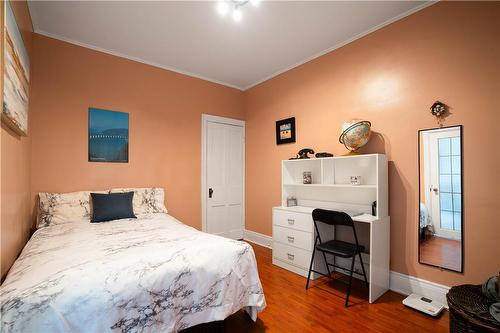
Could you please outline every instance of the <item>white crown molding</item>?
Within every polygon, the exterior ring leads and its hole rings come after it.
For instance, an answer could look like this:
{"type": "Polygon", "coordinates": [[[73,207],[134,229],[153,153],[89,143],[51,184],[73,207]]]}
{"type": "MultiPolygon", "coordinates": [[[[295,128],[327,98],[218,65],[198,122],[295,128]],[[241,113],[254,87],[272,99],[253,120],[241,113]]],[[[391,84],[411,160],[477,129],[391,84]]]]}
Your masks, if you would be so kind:
{"type": "Polygon", "coordinates": [[[307,58],[304,60],[296,63],[274,73],[256,82],[245,87],[241,88],[241,90],[245,91],[262,83],[273,78],[290,70],[306,63],[322,56],[357,40],[388,25],[408,16],[414,13],[430,6],[438,2],[439,1],[430,1],[411,9],[396,16],[363,32],[358,34],[353,37],[335,45],[327,49],[307,58]]]}
{"type": "Polygon", "coordinates": [[[90,44],[84,43],[59,35],[47,32],[39,29],[35,29],[34,32],[41,35],[62,41],[79,46],[115,56],[123,58],[148,65],[156,67],[173,72],[195,78],[236,89],[241,91],[242,88],[228,83],[206,77],[199,75],[173,67],[163,65],[153,62],[121,53],[109,50],[90,44]]]}
{"type": "Polygon", "coordinates": [[[388,25],[434,4],[439,1],[428,1],[419,6],[415,7],[367,30],[357,35],[316,54],[265,77],[245,87],[235,85],[193,73],[173,67],[163,65],[136,57],[128,55],[118,52],[105,49],[94,45],[81,42],[56,34],[50,33],[40,29],[35,28],[34,32],[41,35],[60,40],[65,42],[108,54],[128,59],[134,61],[185,75],[243,91],[247,90],[273,78],[290,70],[335,50],[365,36],[388,25]]]}

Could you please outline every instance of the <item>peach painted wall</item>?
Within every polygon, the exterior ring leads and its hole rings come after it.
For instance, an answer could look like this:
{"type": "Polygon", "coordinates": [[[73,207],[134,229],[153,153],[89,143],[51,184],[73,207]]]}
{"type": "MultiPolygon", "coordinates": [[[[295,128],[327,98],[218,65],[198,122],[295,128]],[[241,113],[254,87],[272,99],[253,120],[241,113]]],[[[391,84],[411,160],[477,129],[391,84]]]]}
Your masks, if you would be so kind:
{"type": "Polygon", "coordinates": [[[356,117],[371,120],[375,135],[364,151],[386,153],[389,161],[391,236],[391,270],[448,285],[460,283],[479,283],[500,270],[500,225],[498,216],[500,179],[500,158],[498,128],[500,121],[500,3],[440,2],[317,59],[284,73],[245,92],[247,130],[246,213],[247,229],[268,235],[272,234],[271,207],[280,204],[280,160],[292,157],[300,148],[307,147],[340,155],[346,152],[338,140],[341,125],[344,120],[356,117]],[[465,270],[463,274],[449,272],[417,264],[418,195],[417,129],[436,127],[436,122],[429,112],[430,105],[437,99],[449,104],[451,113],[444,125],[464,124],[464,128],[465,270]],[[296,116],[297,140],[295,144],[277,146],[275,142],[275,120],[296,116]]]}
{"type": "MultiPolygon", "coordinates": [[[[0,259],[0,269],[2,279],[24,246],[29,236],[31,224],[30,186],[31,148],[31,128],[27,128],[29,132],[27,137],[20,137],[2,123],[0,136],[1,146],[1,193],[0,248],[1,252],[0,259]]],[[[26,1],[12,1],[10,2],[28,54],[32,55],[32,24],[26,1]]],[[[29,127],[32,123],[30,110],[29,119],[29,127]]]]}
{"type": "Polygon", "coordinates": [[[166,205],[170,213],[187,224],[201,229],[201,114],[204,113],[243,119],[242,95],[241,91],[88,49],[39,35],[34,33],[31,131],[33,139],[32,146],[32,200],[39,191],[64,192],[68,191],[105,189],[115,187],[131,187],[160,186],[166,189],[166,205]],[[89,163],[87,154],[88,106],[129,113],[129,163],[89,163]]]}

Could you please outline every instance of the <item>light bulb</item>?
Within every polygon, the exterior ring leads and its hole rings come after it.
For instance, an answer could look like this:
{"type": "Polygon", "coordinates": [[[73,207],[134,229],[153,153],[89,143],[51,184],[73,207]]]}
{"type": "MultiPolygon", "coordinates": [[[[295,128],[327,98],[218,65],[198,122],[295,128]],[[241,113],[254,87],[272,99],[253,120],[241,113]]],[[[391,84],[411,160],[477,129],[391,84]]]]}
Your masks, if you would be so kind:
{"type": "Polygon", "coordinates": [[[242,11],[240,9],[236,8],[235,8],[232,13],[232,17],[235,22],[237,22],[241,21],[242,17],[242,11]]]}
{"type": "Polygon", "coordinates": [[[217,12],[220,14],[218,15],[224,16],[228,13],[230,8],[229,9],[229,5],[226,1],[220,0],[222,1],[218,1],[217,6],[217,12]]]}
{"type": "Polygon", "coordinates": [[[250,3],[255,7],[259,6],[261,1],[259,0],[250,0],[250,3]]]}

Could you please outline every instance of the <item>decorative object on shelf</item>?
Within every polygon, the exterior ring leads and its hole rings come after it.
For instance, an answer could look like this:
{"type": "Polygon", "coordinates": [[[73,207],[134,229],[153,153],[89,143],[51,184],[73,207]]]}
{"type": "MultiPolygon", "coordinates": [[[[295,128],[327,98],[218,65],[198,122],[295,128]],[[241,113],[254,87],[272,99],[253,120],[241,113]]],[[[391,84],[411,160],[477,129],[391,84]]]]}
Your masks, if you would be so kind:
{"type": "Polygon", "coordinates": [[[350,181],[351,185],[361,185],[361,176],[350,176],[350,181]]]}
{"type": "Polygon", "coordinates": [[[377,202],[378,201],[373,201],[372,204],[372,216],[376,216],[377,202]]]}
{"type": "Polygon", "coordinates": [[[290,158],[290,160],[299,159],[307,159],[311,158],[307,155],[310,154],[314,154],[314,150],[313,150],[309,148],[303,148],[305,149],[301,149],[296,156],[297,157],[290,158]]]}
{"type": "Polygon", "coordinates": [[[365,145],[366,145],[370,138],[371,132],[371,125],[370,121],[353,119],[344,123],[342,126],[342,133],[339,138],[339,142],[343,144],[350,152],[354,152],[365,145]]]}
{"type": "Polygon", "coordinates": [[[442,127],[442,120],[446,115],[448,112],[448,106],[440,101],[435,101],[437,102],[434,102],[430,109],[431,109],[431,114],[435,116],[439,127],[442,127]]]}
{"type": "Polygon", "coordinates": [[[277,145],[288,143],[293,143],[296,141],[295,126],[295,118],[293,117],[291,118],[285,119],[277,121],[276,122],[276,139],[277,145]]]}
{"type": "Polygon", "coordinates": [[[292,207],[297,206],[297,199],[295,197],[291,196],[287,198],[287,207],[292,207]]]}
{"type": "Polygon", "coordinates": [[[320,158],[333,157],[334,155],[330,153],[326,152],[320,152],[315,154],[316,158],[320,158]]]}
{"type": "Polygon", "coordinates": [[[312,184],[312,172],[310,171],[304,171],[303,174],[303,184],[312,184]]]}
{"type": "Polygon", "coordinates": [[[255,7],[259,6],[261,0],[218,0],[216,8],[219,15],[224,17],[231,11],[231,16],[234,21],[238,22],[242,20],[243,16],[242,10],[240,8],[249,3],[250,3],[255,7]]]}
{"type": "Polygon", "coordinates": [[[2,121],[15,132],[19,135],[26,136],[28,132],[28,108],[30,77],[30,60],[9,1],[2,1],[1,6],[4,23],[2,28],[4,32],[3,49],[3,90],[3,104],[1,112],[2,121]]]}
{"type": "Polygon", "coordinates": [[[129,114],[124,112],[119,112],[97,109],[93,108],[89,108],[88,113],[88,162],[111,162],[128,163],[129,129],[129,114]]]}

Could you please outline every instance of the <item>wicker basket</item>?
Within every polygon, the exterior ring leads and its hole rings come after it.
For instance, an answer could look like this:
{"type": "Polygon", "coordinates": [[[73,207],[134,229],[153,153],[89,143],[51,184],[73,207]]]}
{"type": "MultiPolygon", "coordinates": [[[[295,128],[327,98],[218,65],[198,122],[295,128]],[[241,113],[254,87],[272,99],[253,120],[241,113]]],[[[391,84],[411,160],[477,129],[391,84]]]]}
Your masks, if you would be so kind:
{"type": "Polygon", "coordinates": [[[462,333],[491,332],[500,333],[500,323],[493,318],[489,312],[489,306],[493,303],[482,294],[481,285],[463,285],[452,287],[447,294],[447,299],[449,307],[450,333],[462,333]]]}

